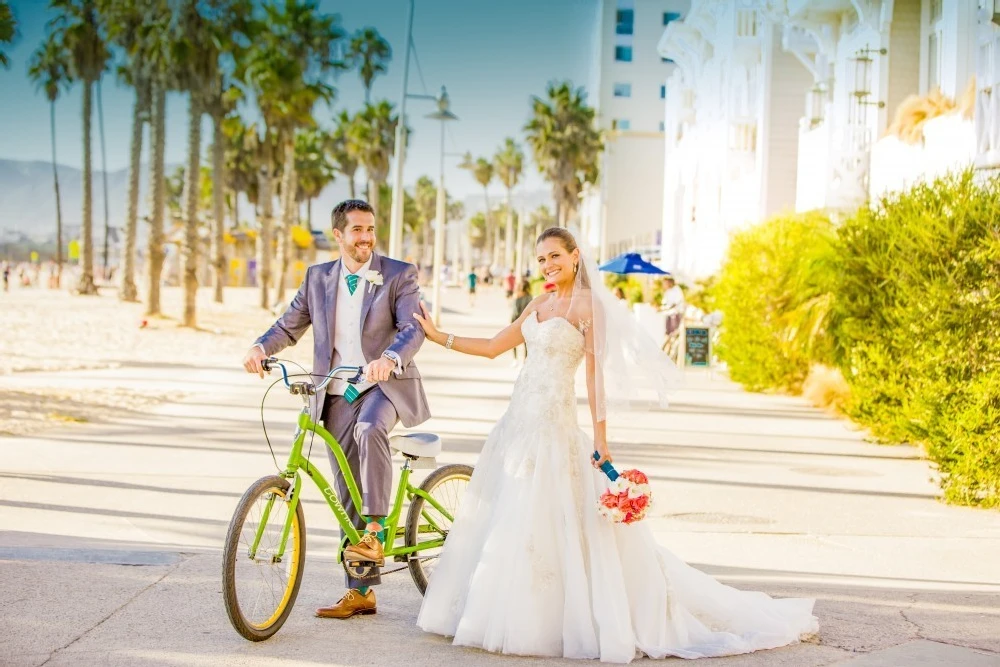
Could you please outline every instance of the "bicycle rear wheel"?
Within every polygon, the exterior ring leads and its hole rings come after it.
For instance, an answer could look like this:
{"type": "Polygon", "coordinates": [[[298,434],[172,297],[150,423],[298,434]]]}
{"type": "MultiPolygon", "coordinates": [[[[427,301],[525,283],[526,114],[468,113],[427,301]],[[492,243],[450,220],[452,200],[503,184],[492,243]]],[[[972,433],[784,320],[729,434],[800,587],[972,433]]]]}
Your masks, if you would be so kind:
{"type": "MultiPolygon", "coordinates": [[[[414,496],[410,503],[405,528],[405,543],[407,547],[412,547],[424,542],[446,539],[474,469],[467,465],[454,464],[438,468],[427,477],[419,488],[426,492],[442,509],[436,508],[422,497],[414,496]]],[[[444,546],[418,550],[409,556],[408,565],[413,581],[422,595],[425,593],[430,576],[444,546]]]]}
{"type": "Polygon", "coordinates": [[[226,611],[235,630],[249,641],[263,641],[276,633],[287,619],[299,591],[305,561],[305,522],[302,502],[297,503],[283,555],[279,559],[277,552],[288,513],[289,480],[273,475],[258,480],[243,494],[230,523],[223,552],[223,592],[226,611]],[[253,548],[256,539],[258,548],[253,548]]]}

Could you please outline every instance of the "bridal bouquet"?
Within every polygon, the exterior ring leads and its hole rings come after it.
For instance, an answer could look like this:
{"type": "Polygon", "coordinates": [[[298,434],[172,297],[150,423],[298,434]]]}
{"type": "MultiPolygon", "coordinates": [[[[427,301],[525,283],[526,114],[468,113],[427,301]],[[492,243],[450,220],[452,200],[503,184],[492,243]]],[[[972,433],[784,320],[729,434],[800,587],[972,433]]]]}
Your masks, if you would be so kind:
{"type": "Polygon", "coordinates": [[[601,496],[598,502],[598,513],[613,523],[619,523],[630,524],[643,519],[652,502],[652,496],[648,478],[644,473],[636,469],[627,470],[619,474],[609,462],[605,462],[601,468],[611,481],[610,486],[601,496]]]}

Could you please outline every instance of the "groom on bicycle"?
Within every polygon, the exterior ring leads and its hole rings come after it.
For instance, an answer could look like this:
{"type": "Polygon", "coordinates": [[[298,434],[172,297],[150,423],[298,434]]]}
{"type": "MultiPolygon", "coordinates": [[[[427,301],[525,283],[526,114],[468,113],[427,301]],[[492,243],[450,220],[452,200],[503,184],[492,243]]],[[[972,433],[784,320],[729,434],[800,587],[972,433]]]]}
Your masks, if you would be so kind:
{"type": "MultiPolygon", "coordinates": [[[[430,417],[427,400],[413,358],[426,337],[412,313],[420,312],[417,270],[413,265],[376,254],[375,216],[372,207],[363,200],[346,200],[335,207],[332,214],[333,233],[340,249],[341,259],[309,267],[301,287],[283,315],[254,344],[243,359],[246,371],[263,376],[262,361],[290,345],[294,345],[311,324],[314,328],[313,378],[320,378],[337,366],[364,366],[364,380],[356,385],[335,379],[311,407],[321,412],[323,424],[342,446],[362,495],[363,507],[355,508],[333,453],[328,450],[340,498],[357,528],[365,530],[359,544],[345,547],[343,559],[384,565],[382,531],[391,493],[392,471],[388,434],[399,420],[406,427],[416,426],[430,417]]],[[[377,606],[372,586],[382,582],[377,567],[363,580],[347,575],[348,592],[333,606],[317,609],[317,617],[345,619],[357,614],[374,614],[377,606]]]]}

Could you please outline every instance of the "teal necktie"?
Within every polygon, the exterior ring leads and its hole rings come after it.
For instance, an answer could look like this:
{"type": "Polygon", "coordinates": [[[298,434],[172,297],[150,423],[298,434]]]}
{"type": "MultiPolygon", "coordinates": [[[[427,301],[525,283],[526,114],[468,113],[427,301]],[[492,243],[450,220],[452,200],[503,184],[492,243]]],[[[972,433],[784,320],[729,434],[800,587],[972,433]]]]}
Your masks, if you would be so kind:
{"type": "Polygon", "coordinates": [[[354,294],[358,284],[359,278],[356,274],[347,274],[346,279],[347,283],[350,294],[352,295],[354,294]]]}

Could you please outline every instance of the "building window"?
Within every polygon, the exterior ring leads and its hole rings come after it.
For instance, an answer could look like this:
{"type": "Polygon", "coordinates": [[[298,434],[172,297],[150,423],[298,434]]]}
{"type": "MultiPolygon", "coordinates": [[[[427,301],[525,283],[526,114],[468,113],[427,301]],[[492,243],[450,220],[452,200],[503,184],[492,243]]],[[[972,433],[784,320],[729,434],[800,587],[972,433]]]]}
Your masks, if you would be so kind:
{"type": "Polygon", "coordinates": [[[631,85],[628,83],[615,83],[613,95],[616,97],[620,97],[627,98],[631,97],[631,85]]]}
{"type": "Polygon", "coordinates": [[[673,64],[675,60],[665,57],[661,57],[661,62],[664,63],[673,64]]]}
{"type": "Polygon", "coordinates": [[[666,86],[665,84],[660,86],[660,99],[665,99],[666,95],[666,86]]]}
{"type": "Polygon", "coordinates": [[[660,132],[664,132],[665,130],[665,121],[660,121],[659,124],[659,130],[660,132]]]}
{"type": "Polygon", "coordinates": [[[621,35],[633,35],[634,10],[630,9],[618,9],[616,17],[616,34],[621,35]]]}
{"type": "Polygon", "coordinates": [[[632,62],[632,46],[615,46],[615,60],[621,62],[632,62]]]}
{"type": "Polygon", "coordinates": [[[672,22],[676,21],[681,19],[681,14],[677,13],[669,12],[664,12],[663,15],[663,26],[666,26],[672,22]]]}
{"type": "Polygon", "coordinates": [[[627,131],[630,129],[630,121],[626,119],[616,119],[612,121],[612,130],[627,131]]]}

